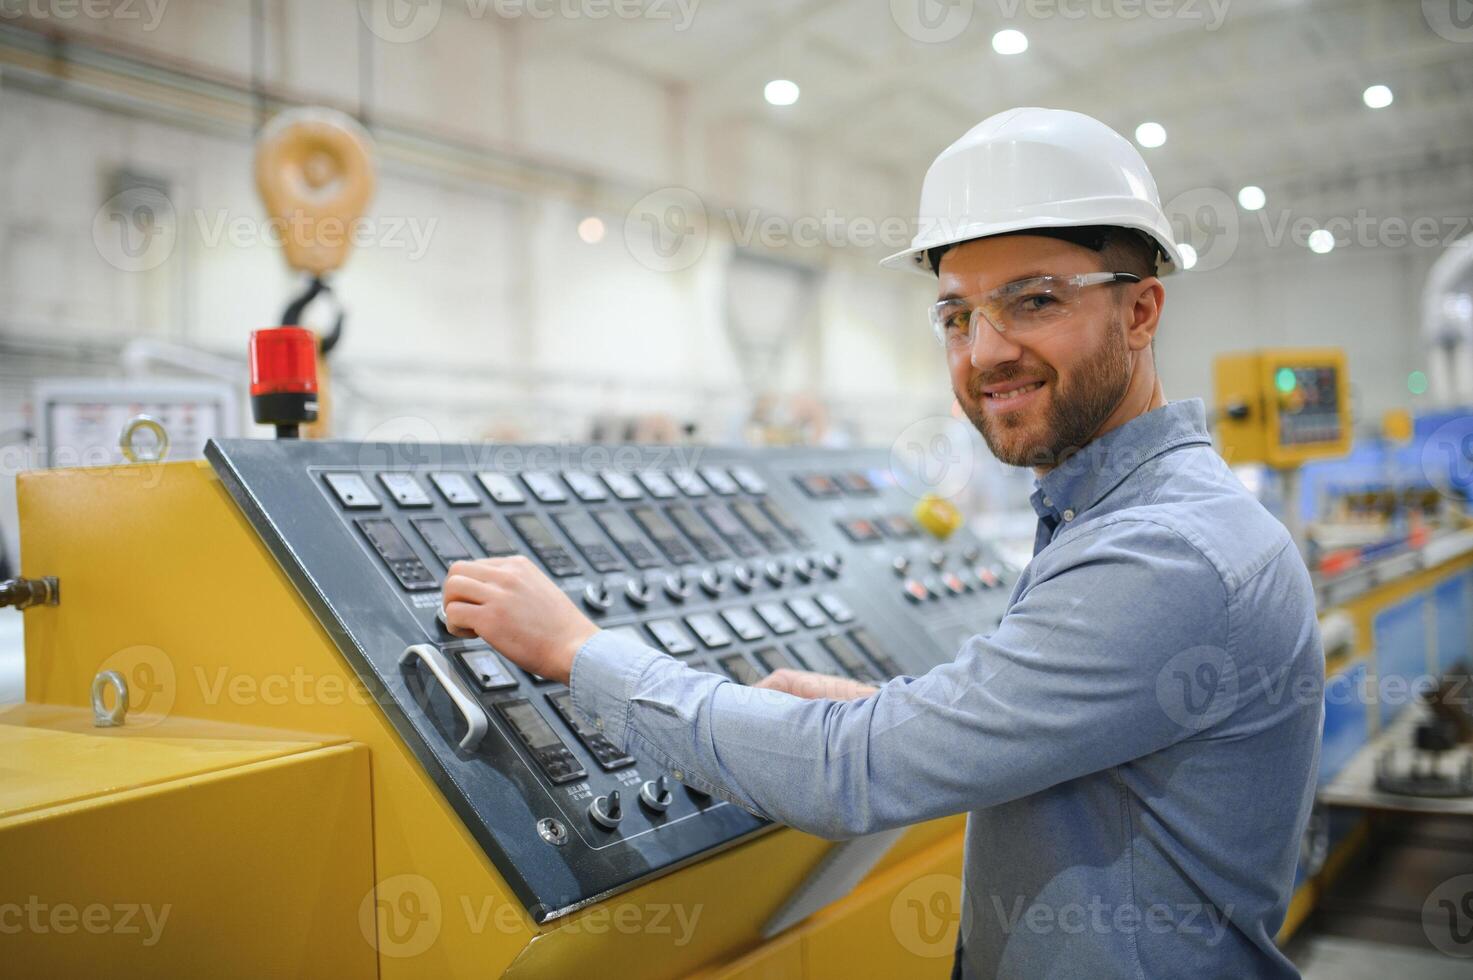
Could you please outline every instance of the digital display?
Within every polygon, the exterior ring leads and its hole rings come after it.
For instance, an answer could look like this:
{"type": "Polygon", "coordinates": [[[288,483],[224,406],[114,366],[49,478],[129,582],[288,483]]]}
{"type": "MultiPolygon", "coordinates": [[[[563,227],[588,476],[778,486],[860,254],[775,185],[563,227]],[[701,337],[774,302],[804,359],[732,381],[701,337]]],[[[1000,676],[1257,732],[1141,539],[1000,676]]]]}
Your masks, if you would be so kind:
{"type": "Polygon", "coordinates": [[[811,540],[804,530],[792,519],[790,515],[772,500],[766,500],[760,505],[767,516],[796,544],[800,547],[812,547],[811,540]]]}
{"type": "Polygon", "coordinates": [[[696,513],[687,506],[672,506],[667,509],[667,513],[676,524],[690,537],[703,558],[707,560],[717,560],[728,556],[729,552],[714,536],[696,513]]]}
{"type": "Polygon", "coordinates": [[[536,515],[524,513],[514,515],[510,519],[517,532],[523,537],[534,551],[541,551],[559,548],[560,546],[544,523],[536,515]]]}
{"type": "Polygon", "coordinates": [[[757,505],[749,501],[738,501],[731,506],[733,510],[768,550],[783,550],[785,543],[777,528],[760,509],[757,505]]]}
{"type": "Polygon", "coordinates": [[[640,506],[631,509],[630,513],[640,526],[656,543],[671,561],[678,564],[694,561],[695,555],[679,536],[672,525],[652,507],[640,506]]]}
{"type": "Polygon", "coordinates": [[[606,544],[592,517],[585,512],[569,512],[557,515],[554,518],[596,571],[607,572],[620,569],[624,566],[606,544]]]}
{"type": "Polygon", "coordinates": [[[584,724],[579,714],[573,709],[571,695],[569,691],[561,691],[547,695],[548,699],[581,740],[587,741],[596,738],[601,738],[602,734],[584,724]]]}
{"type": "Polygon", "coordinates": [[[725,539],[730,542],[734,550],[742,557],[750,557],[761,550],[741,522],[723,504],[711,504],[701,507],[701,512],[725,539]]]}
{"type": "Polygon", "coordinates": [[[454,561],[470,559],[473,555],[442,518],[418,519],[412,522],[421,536],[439,559],[447,565],[454,561]]]}
{"type": "Polygon", "coordinates": [[[525,700],[510,701],[497,704],[498,709],[511,725],[521,740],[533,751],[562,746],[561,740],[542,716],[525,700]]]}
{"type": "Polygon", "coordinates": [[[633,522],[625,512],[617,510],[594,512],[595,518],[635,566],[639,568],[648,568],[659,564],[659,560],[654,555],[640,536],[633,522]]]}
{"type": "Polygon", "coordinates": [[[418,557],[402,534],[389,519],[360,520],[360,526],[374,547],[387,562],[414,560],[418,557]]]}
{"type": "Polygon", "coordinates": [[[496,557],[515,554],[518,550],[511,540],[492,517],[488,515],[473,515],[463,519],[466,528],[487,556],[496,557]]]}

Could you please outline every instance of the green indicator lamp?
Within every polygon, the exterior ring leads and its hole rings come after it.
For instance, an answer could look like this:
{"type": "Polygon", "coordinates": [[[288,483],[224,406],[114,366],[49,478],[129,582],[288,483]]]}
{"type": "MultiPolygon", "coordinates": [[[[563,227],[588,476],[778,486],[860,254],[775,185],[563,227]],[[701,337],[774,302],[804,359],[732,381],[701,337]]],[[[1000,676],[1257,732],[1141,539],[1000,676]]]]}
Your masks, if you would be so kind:
{"type": "Polygon", "coordinates": [[[1286,367],[1282,367],[1276,372],[1275,379],[1275,383],[1278,390],[1282,393],[1287,394],[1293,392],[1297,385],[1297,379],[1293,369],[1286,367]]]}

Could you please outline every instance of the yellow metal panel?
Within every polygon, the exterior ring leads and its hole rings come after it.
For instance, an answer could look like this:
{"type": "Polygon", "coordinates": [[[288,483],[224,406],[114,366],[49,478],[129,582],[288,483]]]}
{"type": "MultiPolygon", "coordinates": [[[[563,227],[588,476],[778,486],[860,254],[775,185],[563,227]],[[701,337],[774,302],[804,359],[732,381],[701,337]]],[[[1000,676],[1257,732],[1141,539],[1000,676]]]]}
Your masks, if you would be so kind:
{"type": "Polygon", "coordinates": [[[1351,451],[1351,429],[1348,368],[1344,351],[1333,348],[1282,348],[1219,356],[1214,362],[1214,401],[1217,417],[1217,431],[1222,454],[1232,464],[1260,462],[1279,468],[1293,467],[1314,459],[1342,456],[1351,451]],[[1282,420],[1291,413],[1294,393],[1277,391],[1275,377],[1284,368],[1326,368],[1336,372],[1339,438],[1305,445],[1281,442],[1282,420]],[[1240,406],[1247,412],[1243,418],[1232,418],[1232,409],[1240,406]]]}
{"type": "MultiPolygon", "coordinates": [[[[382,977],[497,975],[514,965],[514,976],[577,976],[617,969],[642,977],[681,976],[761,947],[760,928],[831,845],[816,838],[782,828],[538,930],[332,643],[204,463],[24,473],[18,480],[26,575],[58,575],[62,580],[63,604],[26,610],[27,698],[36,704],[87,705],[92,678],[99,669],[118,669],[128,677],[141,726],[195,717],[359,742],[373,752],[372,807],[382,977]]],[[[933,824],[913,829],[898,847],[903,854],[945,832],[933,824]]],[[[960,868],[960,840],[953,835],[943,842],[951,867],[960,868]]],[[[895,942],[883,935],[865,940],[870,947],[895,942]]]]}
{"type": "Polygon", "coordinates": [[[54,740],[39,737],[37,729],[0,723],[0,757],[72,762],[98,747],[106,764],[77,767],[55,785],[58,800],[49,806],[32,797],[26,809],[0,819],[0,868],[4,868],[0,905],[0,972],[13,976],[308,976],[371,977],[377,974],[376,954],[357,921],[373,884],[368,752],[362,746],[339,745],[285,754],[269,742],[252,751],[244,741],[219,754],[220,767],[201,770],[202,753],[197,747],[61,731],[54,740]],[[118,791],[108,789],[116,781],[141,783],[118,791]],[[177,778],[167,777],[170,758],[177,762],[177,778]],[[107,764],[118,764],[123,771],[110,778],[107,764]]]}
{"type": "Polygon", "coordinates": [[[385,935],[380,963],[383,978],[494,975],[504,969],[535,934],[533,925],[480,848],[356,677],[206,464],[200,462],[23,473],[18,480],[25,574],[42,567],[63,580],[63,604],[25,610],[28,702],[89,705],[92,677],[103,667],[122,670],[134,692],[133,702],[146,717],[201,718],[352,739],[369,747],[373,760],[372,800],[375,864],[387,922],[403,927],[385,935]],[[479,913],[485,907],[500,911],[492,927],[479,913]]]}

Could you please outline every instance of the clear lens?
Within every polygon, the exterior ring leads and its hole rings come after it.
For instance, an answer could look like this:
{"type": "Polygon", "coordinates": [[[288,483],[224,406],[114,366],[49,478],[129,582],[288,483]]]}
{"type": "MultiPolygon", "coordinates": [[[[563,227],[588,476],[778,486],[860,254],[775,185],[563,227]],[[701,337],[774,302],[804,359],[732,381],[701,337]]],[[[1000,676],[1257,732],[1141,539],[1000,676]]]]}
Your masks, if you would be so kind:
{"type": "Polygon", "coordinates": [[[1137,277],[1126,274],[1095,273],[1068,277],[1040,277],[1006,284],[983,296],[941,301],[930,308],[930,319],[938,340],[947,349],[969,348],[974,342],[976,331],[987,324],[1000,332],[1022,334],[1066,320],[1077,311],[1080,293],[1084,287],[1137,277]]]}

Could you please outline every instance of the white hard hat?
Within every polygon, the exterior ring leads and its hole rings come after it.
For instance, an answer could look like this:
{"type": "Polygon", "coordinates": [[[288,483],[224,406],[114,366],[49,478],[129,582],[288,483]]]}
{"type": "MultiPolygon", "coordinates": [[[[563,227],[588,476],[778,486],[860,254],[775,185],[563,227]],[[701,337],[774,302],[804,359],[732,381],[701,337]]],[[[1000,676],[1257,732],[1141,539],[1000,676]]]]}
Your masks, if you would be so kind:
{"type": "Polygon", "coordinates": [[[922,188],[917,232],[909,248],[883,259],[881,266],[931,272],[927,254],[930,249],[1008,232],[1092,226],[1110,226],[1135,229],[1155,239],[1165,254],[1157,272],[1164,275],[1181,267],[1181,257],[1159,199],[1156,183],[1139,152],[1124,137],[1091,116],[1066,110],[1026,107],[999,112],[978,124],[939,155],[928,170],[922,188]]]}

